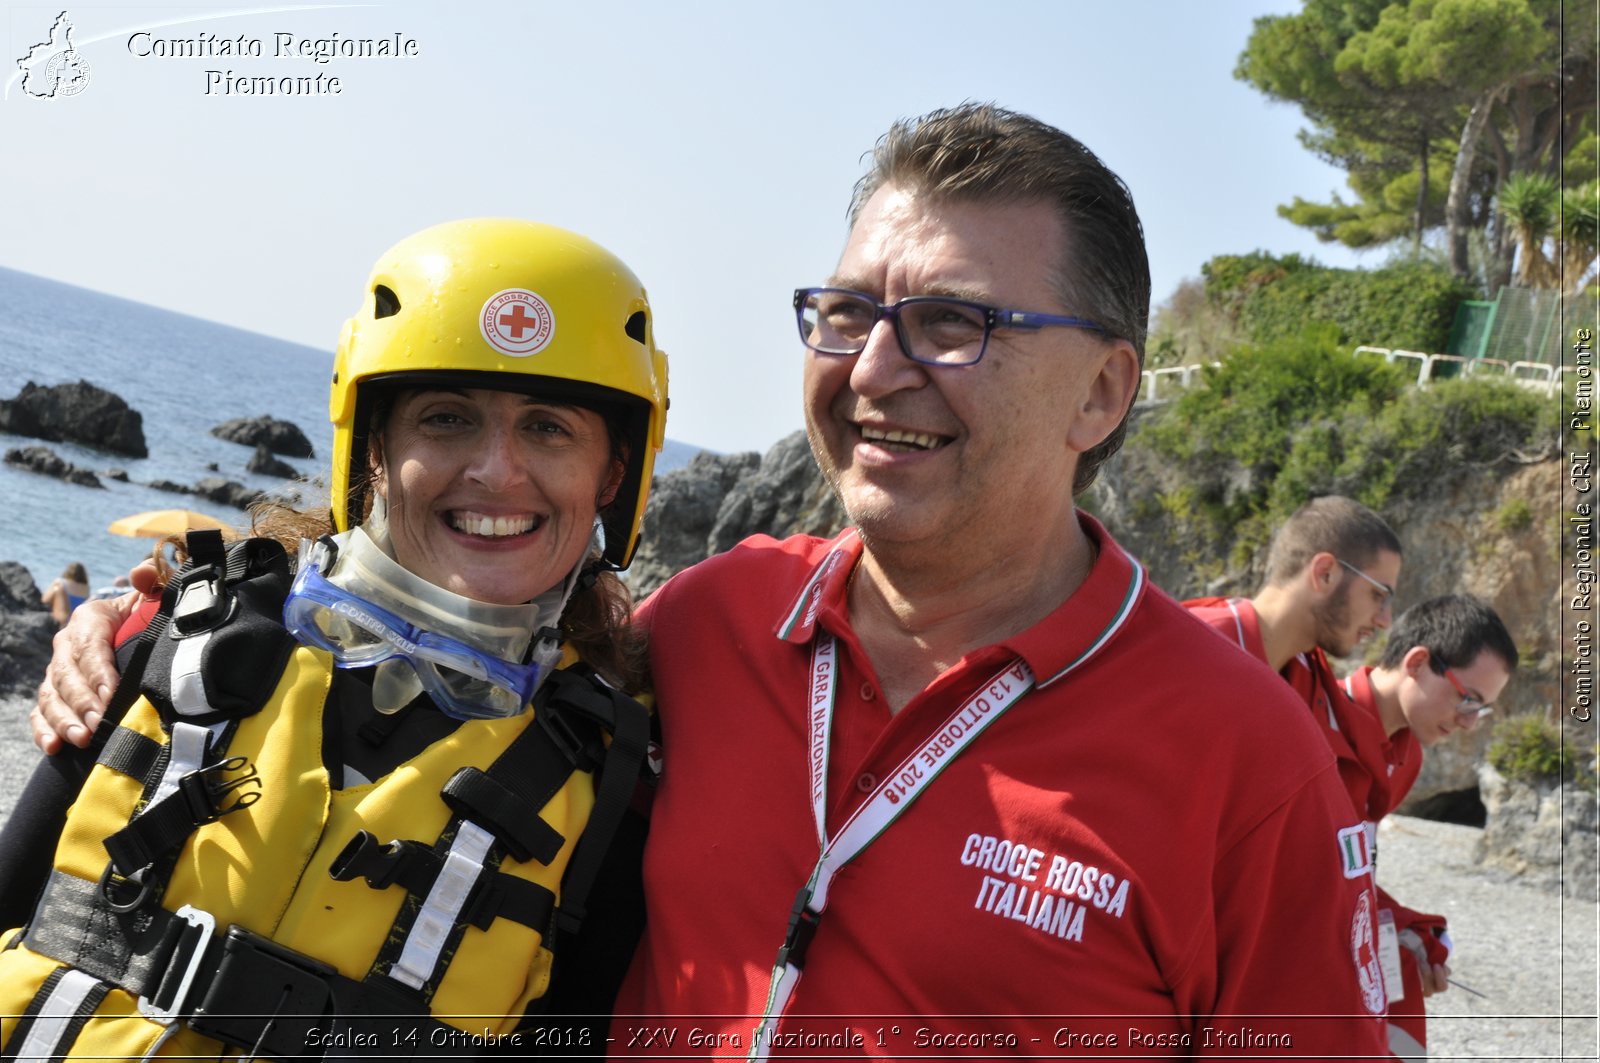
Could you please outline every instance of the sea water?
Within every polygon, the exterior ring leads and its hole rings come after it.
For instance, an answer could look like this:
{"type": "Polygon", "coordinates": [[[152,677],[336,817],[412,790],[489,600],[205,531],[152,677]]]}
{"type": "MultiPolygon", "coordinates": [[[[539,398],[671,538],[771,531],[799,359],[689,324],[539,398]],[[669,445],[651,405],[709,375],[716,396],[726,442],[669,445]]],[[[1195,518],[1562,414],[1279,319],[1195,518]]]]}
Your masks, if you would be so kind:
{"type": "Polygon", "coordinates": [[[117,518],[148,510],[182,508],[204,512],[233,525],[248,525],[245,512],[195,496],[162,491],[144,485],[159,479],[190,486],[202,478],[220,476],[260,490],[283,490],[288,481],[245,472],[253,449],[211,436],[210,428],[236,417],[268,415],[296,423],[313,443],[315,459],[280,458],[307,476],[325,476],[332,436],[326,413],[331,353],[9,270],[0,269],[0,399],[12,399],[28,381],[48,386],[85,380],[120,396],[141,415],[149,457],[139,459],[68,442],[50,442],[0,432],[0,453],[25,446],[46,446],[68,462],[97,473],[105,489],[93,489],[0,463],[0,559],[22,562],[42,589],[72,561],[85,563],[92,587],[105,586],[148,553],[155,540],[126,538],[108,533],[107,526],[117,518]],[[124,469],[130,482],[116,482],[103,474],[110,469],[124,469]]]}

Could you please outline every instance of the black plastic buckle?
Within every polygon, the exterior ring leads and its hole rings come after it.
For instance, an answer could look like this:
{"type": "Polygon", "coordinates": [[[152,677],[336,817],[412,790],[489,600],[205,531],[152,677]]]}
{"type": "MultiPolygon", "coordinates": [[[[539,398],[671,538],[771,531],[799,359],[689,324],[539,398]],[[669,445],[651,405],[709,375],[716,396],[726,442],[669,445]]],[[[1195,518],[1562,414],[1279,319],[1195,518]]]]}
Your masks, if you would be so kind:
{"type": "Polygon", "coordinates": [[[234,756],[197,769],[180,777],[177,790],[182,796],[196,826],[215,821],[223,816],[250,806],[261,797],[258,770],[243,756],[234,756]],[[231,804],[222,805],[229,793],[252,783],[256,789],[236,794],[231,804]],[[225,773],[242,771],[242,775],[229,779],[223,777],[225,773]]]}
{"type": "Polygon", "coordinates": [[[175,600],[171,620],[170,634],[175,639],[214,629],[227,620],[234,607],[234,598],[226,589],[223,573],[214,565],[204,565],[184,575],[175,589],[175,600]]]}
{"type": "Polygon", "coordinates": [[[338,976],[334,967],[298,953],[236,925],[230,927],[222,941],[217,968],[199,1006],[195,1008],[188,1024],[196,1032],[248,1051],[255,1057],[302,1058],[307,1055],[308,1037],[313,1029],[327,1024],[333,993],[330,981],[338,976]]]}
{"type": "Polygon", "coordinates": [[[362,830],[356,833],[329,865],[329,876],[337,881],[347,881],[361,876],[372,889],[382,890],[397,882],[414,859],[418,848],[414,843],[398,840],[382,843],[369,832],[362,830]]]}
{"type": "Polygon", "coordinates": [[[565,714],[555,707],[553,698],[543,708],[535,707],[535,721],[546,733],[569,764],[576,768],[582,766],[587,759],[584,754],[584,742],[565,718],[565,714]]]}
{"type": "Polygon", "coordinates": [[[811,896],[810,887],[801,887],[793,906],[784,942],[778,953],[776,965],[781,968],[787,965],[802,970],[806,953],[820,923],[820,914],[809,907],[811,896]]]}

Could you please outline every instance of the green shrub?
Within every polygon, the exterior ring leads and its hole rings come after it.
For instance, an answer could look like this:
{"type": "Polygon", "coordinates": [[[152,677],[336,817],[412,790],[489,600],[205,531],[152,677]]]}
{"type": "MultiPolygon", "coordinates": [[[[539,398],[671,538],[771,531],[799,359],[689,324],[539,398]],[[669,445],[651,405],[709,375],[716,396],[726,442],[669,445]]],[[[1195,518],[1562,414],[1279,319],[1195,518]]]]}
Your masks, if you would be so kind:
{"type": "Polygon", "coordinates": [[[1532,524],[1533,518],[1532,509],[1525,500],[1518,498],[1509,500],[1498,509],[1492,518],[1495,527],[1503,534],[1512,534],[1527,530],[1532,524]]]}
{"type": "Polygon", "coordinates": [[[1558,727],[1537,714],[1528,714],[1505,719],[1496,725],[1494,738],[1488,749],[1488,760],[1505,778],[1528,783],[1563,780],[1572,776],[1575,765],[1576,751],[1558,727]]]}
{"type": "Polygon", "coordinates": [[[1435,353],[1444,352],[1458,304],[1476,294],[1469,283],[1456,279],[1439,263],[1415,260],[1396,263],[1376,270],[1331,269],[1290,254],[1279,258],[1258,251],[1249,255],[1217,256],[1202,267],[1207,298],[1229,313],[1249,339],[1260,344],[1295,336],[1310,322],[1332,325],[1339,344],[1363,344],[1435,353]]]}
{"type": "Polygon", "coordinates": [[[1315,325],[1294,338],[1241,349],[1218,368],[1204,371],[1201,385],[1186,390],[1177,400],[1142,427],[1137,437],[1169,462],[1182,463],[1194,473],[1182,489],[1162,499],[1165,508],[1180,518],[1199,523],[1210,537],[1234,540],[1246,554],[1271,534],[1266,499],[1299,439],[1304,447],[1325,451],[1335,445],[1328,426],[1355,414],[1367,415],[1396,398],[1405,387],[1406,373],[1377,359],[1354,358],[1337,344],[1332,328],[1315,325]]]}
{"type": "MultiPolygon", "coordinates": [[[[1154,493],[1173,528],[1168,541],[1200,562],[1209,557],[1245,564],[1268,541],[1273,530],[1310,497],[1345,494],[1380,512],[1400,500],[1426,498],[1455,481],[1471,465],[1493,465],[1559,450],[1559,427],[1550,415],[1551,399],[1494,377],[1439,381],[1422,390],[1409,384],[1409,371],[1374,358],[1352,356],[1327,327],[1313,327],[1295,338],[1242,349],[1171,403],[1146,415],[1129,441],[1130,450],[1154,452],[1152,467],[1173,472],[1154,493]]],[[[1503,521],[1518,521],[1516,506],[1508,506],[1503,521]]]]}
{"type": "Polygon", "coordinates": [[[1545,398],[1513,384],[1492,378],[1437,381],[1425,389],[1407,391],[1404,401],[1391,401],[1371,412],[1348,408],[1331,431],[1338,436],[1337,445],[1292,445],[1273,489],[1277,509],[1315,495],[1334,493],[1349,495],[1376,510],[1402,498],[1418,498],[1456,477],[1465,466],[1496,464],[1516,454],[1543,453],[1556,444],[1545,398]]]}

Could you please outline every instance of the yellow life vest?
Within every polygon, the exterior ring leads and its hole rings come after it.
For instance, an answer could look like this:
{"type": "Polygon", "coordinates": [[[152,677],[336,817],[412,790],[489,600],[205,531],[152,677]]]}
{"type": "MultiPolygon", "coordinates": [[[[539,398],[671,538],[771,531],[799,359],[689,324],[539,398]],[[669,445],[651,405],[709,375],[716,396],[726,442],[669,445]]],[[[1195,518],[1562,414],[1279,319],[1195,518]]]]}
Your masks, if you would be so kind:
{"type": "MultiPolygon", "coordinates": [[[[7,1057],[214,1056],[236,1047],[266,1056],[336,1052],[401,1057],[449,1043],[465,1048],[505,1037],[548,985],[565,873],[595,807],[598,734],[586,745],[546,707],[509,719],[471,720],[372,782],[336,790],[323,760],[324,716],[335,671],[327,653],[296,644],[263,706],[241,717],[187,719],[146,692],[127,711],[71,808],[34,921],[0,941],[0,1041],[7,1057]]],[[[545,688],[592,692],[590,681],[558,671],[545,688]]]]}

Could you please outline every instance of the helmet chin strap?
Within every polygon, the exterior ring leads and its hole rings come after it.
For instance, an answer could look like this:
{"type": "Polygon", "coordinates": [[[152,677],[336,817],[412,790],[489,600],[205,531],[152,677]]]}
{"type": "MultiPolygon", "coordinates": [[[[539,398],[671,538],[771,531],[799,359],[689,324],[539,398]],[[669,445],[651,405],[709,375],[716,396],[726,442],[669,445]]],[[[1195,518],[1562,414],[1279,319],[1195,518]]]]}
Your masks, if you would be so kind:
{"type": "MultiPolygon", "coordinates": [[[[404,568],[395,560],[385,500],[376,494],[366,523],[332,538],[339,551],[327,581],[345,592],[381,606],[422,629],[438,632],[508,661],[538,663],[546,672],[559,662],[562,652],[558,624],[593,555],[603,548],[603,532],[598,518],[583,556],[560,583],[522,605],[506,606],[481,602],[439,587],[404,568]]],[[[394,658],[376,665],[373,687],[373,705],[380,713],[393,713],[413,701],[424,689],[412,666],[404,658],[394,658]]]]}

